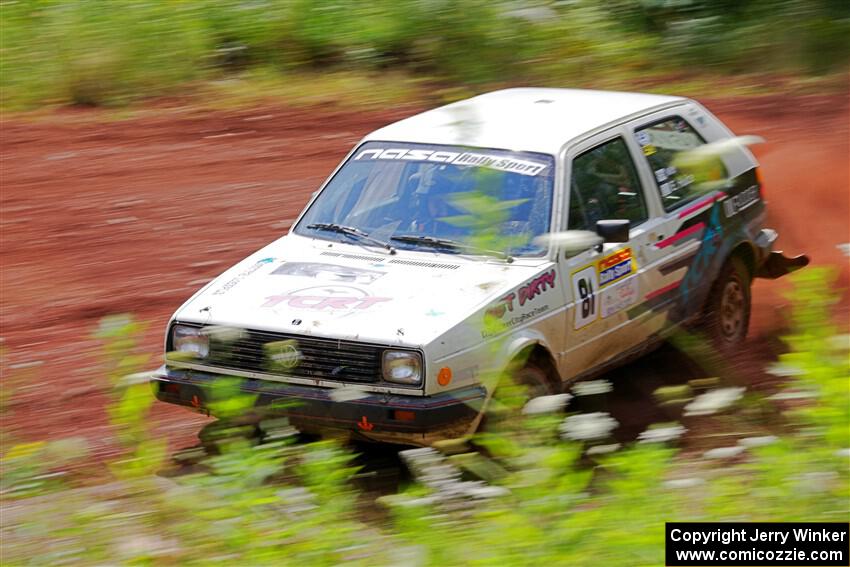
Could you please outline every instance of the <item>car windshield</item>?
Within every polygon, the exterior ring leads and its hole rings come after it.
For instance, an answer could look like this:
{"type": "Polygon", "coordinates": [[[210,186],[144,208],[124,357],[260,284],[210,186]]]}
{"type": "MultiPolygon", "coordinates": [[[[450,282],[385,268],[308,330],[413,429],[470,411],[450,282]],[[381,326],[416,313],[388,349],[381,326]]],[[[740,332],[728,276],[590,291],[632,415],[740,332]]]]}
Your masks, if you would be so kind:
{"type": "Polygon", "coordinates": [[[516,256],[540,256],[545,250],[533,240],[548,231],[552,204],[554,159],[549,155],[534,153],[437,145],[379,142],[368,142],[358,148],[330,181],[294,229],[299,234],[324,239],[357,241],[368,246],[380,246],[381,241],[402,249],[442,249],[449,252],[486,253],[488,248],[516,256]],[[490,239],[472,238],[486,232],[490,239]]]}

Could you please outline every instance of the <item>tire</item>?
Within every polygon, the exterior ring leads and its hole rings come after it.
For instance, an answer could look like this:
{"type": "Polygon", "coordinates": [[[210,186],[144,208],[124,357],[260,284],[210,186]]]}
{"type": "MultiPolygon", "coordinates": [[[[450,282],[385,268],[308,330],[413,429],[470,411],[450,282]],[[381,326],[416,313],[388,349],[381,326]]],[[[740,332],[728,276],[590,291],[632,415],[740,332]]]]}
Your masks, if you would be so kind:
{"type": "Polygon", "coordinates": [[[541,367],[532,362],[527,362],[522,368],[515,372],[514,377],[516,383],[528,386],[528,399],[554,393],[546,372],[541,367]]]}
{"type": "Polygon", "coordinates": [[[714,347],[722,354],[732,354],[741,346],[747,334],[751,312],[751,276],[744,262],[739,257],[731,257],[726,261],[712,287],[704,308],[701,327],[714,347]]]}
{"type": "MultiPolygon", "coordinates": [[[[528,386],[524,399],[521,403],[520,407],[529,400],[536,397],[554,393],[554,389],[545,371],[535,363],[527,361],[521,368],[509,371],[514,383],[509,385],[509,390],[513,384],[528,386]]],[[[489,400],[486,405],[473,422],[470,433],[479,433],[498,432],[497,422],[504,422],[510,419],[511,411],[519,411],[519,407],[506,413],[502,410],[494,411],[489,400]]],[[[506,375],[502,380],[511,381],[506,375]]],[[[497,389],[502,388],[498,385],[497,389]]]]}

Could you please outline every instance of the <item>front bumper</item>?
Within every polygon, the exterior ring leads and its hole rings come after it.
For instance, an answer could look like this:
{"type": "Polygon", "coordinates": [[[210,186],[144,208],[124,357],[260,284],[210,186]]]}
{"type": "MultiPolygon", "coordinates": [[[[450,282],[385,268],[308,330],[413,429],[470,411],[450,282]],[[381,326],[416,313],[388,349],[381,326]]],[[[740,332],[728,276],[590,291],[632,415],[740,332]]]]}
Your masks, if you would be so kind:
{"type": "MultiPolygon", "coordinates": [[[[421,436],[456,428],[474,420],[483,405],[487,393],[482,386],[473,386],[432,396],[409,396],[363,392],[364,397],[353,400],[337,401],[330,396],[336,389],[291,384],[246,378],[241,380],[240,391],[257,395],[253,412],[260,416],[285,415],[300,429],[320,432],[328,429],[352,431],[367,436],[410,434],[421,436]]],[[[161,401],[190,407],[209,413],[212,384],[224,376],[215,374],[162,366],[151,381],[156,397],[161,401]]]]}

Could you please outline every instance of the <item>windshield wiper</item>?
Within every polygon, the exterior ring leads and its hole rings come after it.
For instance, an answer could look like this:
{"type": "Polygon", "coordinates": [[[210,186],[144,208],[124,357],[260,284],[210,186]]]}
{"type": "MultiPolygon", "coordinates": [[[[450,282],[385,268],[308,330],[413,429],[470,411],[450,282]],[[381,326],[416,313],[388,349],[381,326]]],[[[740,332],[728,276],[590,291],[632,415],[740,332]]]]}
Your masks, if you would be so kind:
{"type": "Polygon", "coordinates": [[[503,251],[492,250],[449,239],[438,238],[426,235],[398,235],[396,236],[391,236],[389,240],[416,244],[420,244],[436,248],[442,248],[456,250],[471,250],[497,256],[505,260],[510,264],[514,261],[513,257],[503,251]]]}
{"type": "Polygon", "coordinates": [[[370,236],[365,232],[355,227],[331,223],[312,223],[305,228],[312,229],[325,230],[342,234],[360,239],[382,247],[389,251],[391,255],[396,253],[395,248],[388,243],[370,236]]]}

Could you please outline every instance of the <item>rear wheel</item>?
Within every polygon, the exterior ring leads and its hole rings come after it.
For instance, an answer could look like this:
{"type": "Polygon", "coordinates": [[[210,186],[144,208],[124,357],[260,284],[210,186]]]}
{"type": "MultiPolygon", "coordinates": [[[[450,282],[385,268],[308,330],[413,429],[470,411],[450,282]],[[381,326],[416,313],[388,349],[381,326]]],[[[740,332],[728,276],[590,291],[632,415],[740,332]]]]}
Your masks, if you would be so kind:
{"type": "Polygon", "coordinates": [[[713,286],[705,305],[702,322],[702,327],[715,347],[723,353],[732,353],[743,343],[748,330],[751,310],[751,279],[749,271],[743,261],[737,257],[731,257],[723,266],[718,277],[713,286]]]}

